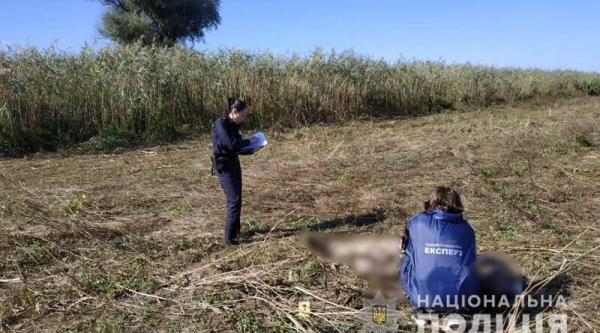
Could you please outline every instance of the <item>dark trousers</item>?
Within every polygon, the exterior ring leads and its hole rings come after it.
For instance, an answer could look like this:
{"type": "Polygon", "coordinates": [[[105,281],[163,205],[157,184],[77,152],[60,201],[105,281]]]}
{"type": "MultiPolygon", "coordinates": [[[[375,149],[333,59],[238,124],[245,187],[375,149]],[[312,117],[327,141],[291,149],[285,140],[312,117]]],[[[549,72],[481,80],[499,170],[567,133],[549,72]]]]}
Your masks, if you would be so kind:
{"type": "Polygon", "coordinates": [[[221,186],[225,193],[227,200],[227,209],[224,238],[225,243],[231,243],[232,240],[235,239],[240,231],[240,217],[242,205],[242,177],[241,168],[238,160],[236,159],[228,162],[225,166],[223,172],[217,174],[221,186]]]}

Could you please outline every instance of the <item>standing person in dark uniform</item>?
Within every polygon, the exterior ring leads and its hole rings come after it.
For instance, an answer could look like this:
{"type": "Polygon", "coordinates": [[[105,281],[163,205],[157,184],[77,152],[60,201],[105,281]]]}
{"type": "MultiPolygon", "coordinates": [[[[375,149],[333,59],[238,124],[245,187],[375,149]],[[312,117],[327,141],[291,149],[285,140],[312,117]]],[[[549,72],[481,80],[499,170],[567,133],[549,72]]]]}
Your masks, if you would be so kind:
{"type": "Polygon", "coordinates": [[[224,109],[224,115],[216,121],[213,127],[212,137],[213,153],[213,171],[217,176],[227,198],[227,211],[224,238],[225,245],[237,244],[238,239],[247,238],[247,236],[240,233],[240,218],[242,203],[242,173],[238,154],[243,155],[251,154],[261,149],[259,147],[249,151],[242,151],[245,147],[260,140],[256,138],[246,139],[242,139],[241,132],[239,125],[244,121],[249,112],[248,104],[241,100],[234,100],[230,98],[227,102],[224,109]]]}

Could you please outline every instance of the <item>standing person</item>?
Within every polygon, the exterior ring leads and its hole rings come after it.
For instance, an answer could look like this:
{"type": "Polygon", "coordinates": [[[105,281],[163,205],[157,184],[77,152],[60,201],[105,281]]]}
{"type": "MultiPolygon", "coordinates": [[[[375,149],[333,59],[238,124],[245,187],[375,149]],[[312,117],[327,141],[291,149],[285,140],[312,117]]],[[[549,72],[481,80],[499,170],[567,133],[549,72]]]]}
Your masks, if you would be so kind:
{"type": "Polygon", "coordinates": [[[234,100],[230,98],[225,105],[223,116],[216,121],[213,127],[212,135],[213,155],[213,173],[217,173],[216,174],[227,199],[227,211],[225,224],[224,241],[226,245],[236,244],[239,239],[244,239],[249,238],[245,235],[240,233],[240,217],[242,205],[242,172],[238,155],[244,155],[251,154],[261,149],[259,147],[249,151],[242,151],[245,147],[260,140],[256,138],[246,139],[242,139],[241,132],[239,125],[245,120],[249,112],[248,104],[241,100],[234,100]]]}
{"type": "Polygon", "coordinates": [[[464,209],[458,192],[448,187],[437,187],[424,204],[424,211],[411,217],[408,221],[402,243],[404,255],[400,265],[400,281],[413,306],[413,319],[422,325],[422,320],[418,320],[419,314],[430,311],[453,312],[459,312],[468,311],[468,305],[461,303],[463,299],[467,299],[478,292],[478,280],[472,272],[472,265],[476,259],[476,251],[475,232],[462,215],[464,209]]]}

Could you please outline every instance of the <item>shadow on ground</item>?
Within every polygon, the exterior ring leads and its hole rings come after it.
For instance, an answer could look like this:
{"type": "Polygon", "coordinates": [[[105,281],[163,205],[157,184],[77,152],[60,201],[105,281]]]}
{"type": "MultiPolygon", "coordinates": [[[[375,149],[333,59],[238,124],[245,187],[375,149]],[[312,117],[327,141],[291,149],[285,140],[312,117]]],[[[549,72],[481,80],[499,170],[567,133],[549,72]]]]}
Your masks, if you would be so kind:
{"type": "Polygon", "coordinates": [[[385,220],[387,210],[383,209],[375,209],[368,213],[358,215],[354,214],[344,217],[337,218],[330,220],[302,227],[276,229],[272,230],[268,228],[250,230],[248,233],[249,236],[262,235],[266,235],[270,233],[270,238],[282,238],[297,235],[305,231],[323,231],[344,226],[363,227],[371,226],[384,220],[385,220]]]}

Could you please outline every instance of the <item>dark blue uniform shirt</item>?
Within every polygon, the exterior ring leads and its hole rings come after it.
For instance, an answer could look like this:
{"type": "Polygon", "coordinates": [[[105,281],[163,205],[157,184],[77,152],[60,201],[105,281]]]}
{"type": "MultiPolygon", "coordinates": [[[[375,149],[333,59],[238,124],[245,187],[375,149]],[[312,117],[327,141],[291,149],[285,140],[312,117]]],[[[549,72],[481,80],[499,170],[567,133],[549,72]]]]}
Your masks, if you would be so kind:
{"type": "Polygon", "coordinates": [[[242,139],[240,126],[226,117],[221,117],[215,122],[212,134],[213,154],[218,157],[226,157],[235,158],[239,154],[251,154],[251,151],[242,153],[239,151],[250,144],[250,140],[246,139],[242,139]]]}

